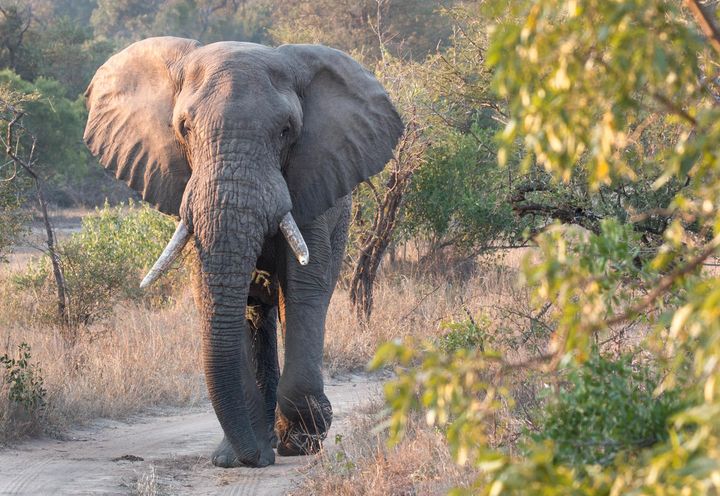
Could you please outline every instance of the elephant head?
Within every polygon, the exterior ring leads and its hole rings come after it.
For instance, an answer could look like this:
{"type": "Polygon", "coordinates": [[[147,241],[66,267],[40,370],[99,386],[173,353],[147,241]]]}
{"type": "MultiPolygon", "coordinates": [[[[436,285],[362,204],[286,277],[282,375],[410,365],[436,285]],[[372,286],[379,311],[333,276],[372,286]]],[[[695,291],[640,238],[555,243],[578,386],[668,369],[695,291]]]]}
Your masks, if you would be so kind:
{"type": "Polygon", "coordinates": [[[265,240],[281,228],[302,264],[308,256],[296,224],[308,224],[358,184],[383,169],[404,126],[378,81],[343,52],[321,46],[289,45],[271,48],[249,43],[221,42],[203,46],[196,41],[171,37],[144,39],[113,56],[97,71],[86,93],[89,115],[84,140],[100,162],[162,212],[181,218],[177,232],[144,284],[155,278],[190,238],[194,240],[200,266],[199,309],[203,326],[203,350],[206,381],[215,412],[239,460],[249,465],[265,465],[273,461],[250,364],[245,312],[251,275],[265,240]]]}

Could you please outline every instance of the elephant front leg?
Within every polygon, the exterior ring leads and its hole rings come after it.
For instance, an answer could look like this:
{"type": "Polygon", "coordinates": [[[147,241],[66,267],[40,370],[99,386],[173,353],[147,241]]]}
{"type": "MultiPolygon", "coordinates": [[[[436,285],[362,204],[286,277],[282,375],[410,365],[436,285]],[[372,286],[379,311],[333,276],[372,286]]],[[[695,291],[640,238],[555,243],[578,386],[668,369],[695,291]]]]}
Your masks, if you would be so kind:
{"type": "Polygon", "coordinates": [[[278,390],[275,428],[277,435],[277,454],[283,456],[307,455],[319,451],[330,427],[332,420],[332,407],[324,391],[322,372],[323,332],[327,305],[315,302],[303,305],[287,303],[284,314],[285,336],[285,363],[278,390]]]}
{"type": "MultiPolygon", "coordinates": [[[[264,411],[267,424],[270,444],[274,449],[277,445],[277,439],[274,428],[275,420],[276,397],[279,378],[279,367],[277,349],[277,306],[263,303],[251,297],[248,302],[247,315],[248,324],[252,346],[252,353],[257,385],[264,402],[264,411]]],[[[225,436],[213,454],[213,462],[216,466],[225,467],[235,467],[244,465],[238,461],[228,440],[225,436]]]]}
{"type": "Polygon", "coordinates": [[[278,405],[275,425],[278,438],[277,453],[283,456],[305,455],[319,451],[332,422],[332,407],[324,391],[322,368],[325,324],[328,305],[337,280],[347,238],[350,210],[349,198],[345,198],[335,207],[322,215],[302,232],[310,252],[310,264],[301,267],[290,253],[286,254],[286,273],[281,276],[280,315],[285,337],[285,360],[277,394],[278,405]]]}
{"type": "Polygon", "coordinates": [[[322,373],[323,331],[327,305],[317,304],[296,305],[287,304],[283,323],[286,327],[285,338],[285,363],[278,390],[275,428],[277,436],[277,454],[283,456],[291,456],[311,454],[319,451],[330,427],[332,420],[332,408],[329,400],[325,394],[322,373]]]}

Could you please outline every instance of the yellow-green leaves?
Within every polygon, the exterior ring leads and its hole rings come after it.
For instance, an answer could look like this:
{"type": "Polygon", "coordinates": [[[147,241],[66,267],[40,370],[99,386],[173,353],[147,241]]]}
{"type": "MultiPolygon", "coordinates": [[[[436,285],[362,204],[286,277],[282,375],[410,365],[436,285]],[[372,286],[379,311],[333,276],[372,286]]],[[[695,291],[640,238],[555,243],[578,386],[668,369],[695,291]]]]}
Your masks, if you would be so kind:
{"type": "MultiPolygon", "coordinates": [[[[598,388],[576,382],[575,394],[590,403],[608,393],[607,399],[593,404],[597,419],[607,420],[601,411],[607,402],[614,427],[643,426],[633,405],[641,397],[648,412],[672,390],[681,396],[680,408],[668,422],[655,425],[663,433],[632,451],[620,450],[598,464],[573,466],[558,459],[558,443],[540,442],[530,445],[524,457],[510,457],[507,450],[488,448],[487,422],[497,411],[508,361],[477,350],[441,353],[437,349],[410,355],[398,348],[383,357],[403,363],[394,386],[387,391],[395,414],[402,407],[402,414],[390,420],[399,434],[403,416],[420,407],[427,422],[444,428],[457,461],[471,463],[489,474],[475,489],[486,494],[646,494],[673,495],[720,493],[720,282],[715,267],[703,265],[715,258],[720,241],[720,88],[717,82],[719,61],[681,2],[666,0],[523,0],[512,3],[512,12],[496,18],[485,60],[493,75],[493,88],[508,106],[497,154],[499,164],[521,163],[533,176],[519,207],[559,220],[534,234],[537,247],[523,265],[524,279],[537,306],[547,308],[553,319],[553,332],[544,354],[522,364],[546,369],[592,365],[594,348],[610,341],[629,323],[634,324],[636,351],[651,362],[660,379],[631,389],[601,382],[604,376],[610,382],[621,373],[610,366],[595,378],[598,388]],[[556,202],[547,201],[549,176],[555,181],[556,202]]],[[[509,2],[489,2],[496,13],[509,2]]]]}
{"type": "Polygon", "coordinates": [[[673,117],[686,128],[693,127],[693,115],[708,105],[697,82],[702,69],[694,61],[702,46],[696,34],[690,29],[680,9],[672,2],[652,1],[610,2],[603,0],[588,0],[573,2],[525,2],[527,13],[520,29],[513,25],[499,25],[490,44],[487,63],[495,72],[494,85],[500,96],[509,100],[512,117],[501,137],[504,146],[521,145],[542,166],[560,180],[569,181],[579,164],[587,169],[591,189],[610,184],[615,178],[633,180],[643,161],[652,161],[654,153],[641,158],[641,162],[629,162],[625,152],[632,143],[628,136],[647,113],[656,112],[673,117]],[[698,107],[686,107],[689,102],[698,107]]]}

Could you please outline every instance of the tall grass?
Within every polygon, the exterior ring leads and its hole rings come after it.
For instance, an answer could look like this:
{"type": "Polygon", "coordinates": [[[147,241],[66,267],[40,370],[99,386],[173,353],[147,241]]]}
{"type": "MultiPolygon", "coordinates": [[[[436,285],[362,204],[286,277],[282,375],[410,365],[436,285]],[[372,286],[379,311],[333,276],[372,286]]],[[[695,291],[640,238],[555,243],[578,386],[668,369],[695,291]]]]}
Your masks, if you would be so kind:
{"type": "MultiPolygon", "coordinates": [[[[13,287],[9,282],[12,272],[23,268],[17,264],[0,272],[0,301],[14,303],[0,307],[0,354],[12,354],[23,341],[32,346],[32,361],[41,368],[47,395],[45,408],[37,422],[20,422],[11,415],[12,408],[6,395],[0,396],[0,440],[6,441],[41,431],[58,433],[70,425],[96,417],[122,417],[159,405],[193,405],[205,397],[202,373],[199,326],[190,290],[186,287],[174,296],[174,303],[160,307],[130,302],[119,302],[110,316],[80,328],[76,337],[70,342],[63,337],[63,330],[37,318],[31,306],[34,294],[9,294],[13,287]]],[[[326,329],[325,368],[331,374],[363,369],[379,345],[389,340],[400,338],[436,339],[445,332],[444,323],[474,314],[491,312],[506,303],[518,307],[517,300],[526,297],[516,286],[518,254],[511,253],[500,263],[479,263],[461,277],[448,271],[434,274],[415,270],[417,265],[386,266],[379,279],[375,291],[375,310],[370,322],[358,322],[350,305],[347,291],[341,283],[336,290],[329,309],[326,329]]],[[[508,331],[496,326],[487,332],[503,335],[508,331]]]]}
{"type": "Polygon", "coordinates": [[[416,418],[411,421],[404,439],[394,447],[387,447],[386,436],[377,430],[378,419],[384,406],[381,401],[376,400],[353,415],[351,422],[353,429],[345,436],[326,441],[327,448],[304,471],[292,495],[377,496],[402,496],[412,494],[445,494],[450,488],[468,486],[477,475],[473,470],[457,466],[452,460],[442,433],[426,427],[422,420],[416,418]]]}
{"type": "MultiPolygon", "coordinates": [[[[374,310],[369,322],[358,321],[351,306],[348,292],[340,285],[334,294],[328,313],[325,341],[325,369],[331,373],[364,368],[374,354],[380,344],[391,340],[411,337],[421,340],[438,338],[445,333],[448,322],[485,314],[498,317],[508,308],[516,308],[519,322],[530,314],[526,291],[518,286],[518,268],[523,251],[514,250],[492,259],[478,260],[469,270],[466,263],[462,273],[454,273],[451,266],[442,271],[419,270],[416,264],[402,264],[398,267],[387,266],[377,280],[374,291],[374,310]]],[[[502,334],[497,338],[510,339],[525,326],[527,322],[510,325],[509,319],[494,319],[488,332],[502,334]]]]}
{"type": "Polygon", "coordinates": [[[202,377],[196,314],[189,291],[180,296],[176,303],[164,309],[153,311],[137,304],[120,303],[111,317],[83,328],[74,345],[69,345],[59,328],[29,324],[28,319],[9,323],[7,314],[17,315],[18,309],[3,308],[0,317],[0,353],[12,354],[21,342],[27,342],[32,348],[32,362],[39,365],[47,392],[46,405],[34,421],[10,415],[13,409],[6,395],[0,398],[0,441],[8,441],[41,431],[49,433],[60,432],[70,425],[98,417],[120,418],[158,405],[194,405],[204,398],[205,390],[202,377]]]}

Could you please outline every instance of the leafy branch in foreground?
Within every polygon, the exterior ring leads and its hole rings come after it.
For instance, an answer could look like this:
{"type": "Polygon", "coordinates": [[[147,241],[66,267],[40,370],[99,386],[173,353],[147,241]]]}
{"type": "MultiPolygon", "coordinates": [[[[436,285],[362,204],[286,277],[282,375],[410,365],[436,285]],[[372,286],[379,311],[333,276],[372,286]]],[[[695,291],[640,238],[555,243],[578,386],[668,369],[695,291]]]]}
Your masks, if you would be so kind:
{"type": "MultiPolygon", "coordinates": [[[[558,184],[585,183],[587,195],[602,195],[604,189],[616,187],[658,190],[674,181],[677,185],[663,210],[659,245],[651,254],[641,253],[642,243],[631,219],[656,215],[625,204],[631,217],[605,218],[588,230],[576,225],[553,225],[535,238],[539,249],[527,259],[522,271],[538,308],[551,303],[554,332],[545,352],[515,361],[490,350],[461,350],[451,354],[394,343],[380,349],[373,365],[399,363],[398,378],[385,388],[391,412],[390,435],[397,440],[413,408],[422,409],[429,424],[443,427],[456,461],[475,465],[482,472],[471,491],[487,494],[707,494],[720,492],[720,280],[702,265],[717,254],[720,243],[720,153],[720,112],[717,83],[718,31],[705,6],[695,1],[633,0],[624,2],[531,0],[515,3],[494,26],[486,61],[494,70],[493,86],[508,101],[509,117],[500,138],[499,163],[520,155],[526,170],[540,165],[558,184]],[[629,320],[643,324],[633,351],[642,353],[658,382],[637,386],[658,403],[669,394],[678,396],[677,408],[668,413],[660,436],[608,456],[570,463],[551,440],[530,441],[520,457],[509,446],[496,444],[493,432],[501,405],[513,402],[508,387],[514,372],[561,375],[579,367],[592,367],[596,345],[614,332],[612,328],[629,320]]],[[[577,395],[582,384],[577,382],[559,388],[577,395]]],[[[640,396],[632,394],[622,401],[640,408],[640,396]]],[[[489,2],[498,13],[506,2],[489,2]]]]}

